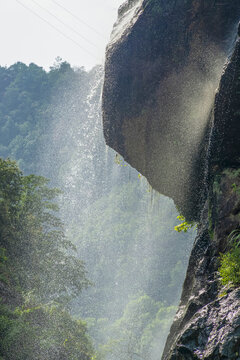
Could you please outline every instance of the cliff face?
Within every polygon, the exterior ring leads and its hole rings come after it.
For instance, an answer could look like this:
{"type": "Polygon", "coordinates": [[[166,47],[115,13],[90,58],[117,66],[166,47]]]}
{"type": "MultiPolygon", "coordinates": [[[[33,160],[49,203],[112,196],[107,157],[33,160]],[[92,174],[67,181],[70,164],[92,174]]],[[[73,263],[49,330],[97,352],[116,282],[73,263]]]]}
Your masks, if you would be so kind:
{"type": "Polygon", "coordinates": [[[179,309],[166,344],[163,359],[207,359],[211,360],[230,359],[240,359],[240,293],[239,288],[228,292],[225,296],[221,296],[222,289],[219,284],[218,276],[219,260],[220,253],[225,253],[229,248],[230,235],[232,231],[240,229],[240,146],[239,138],[240,132],[240,41],[238,39],[233,54],[222,75],[218,91],[216,95],[211,133],[209,144],[209,154],[208,161],[209,171],[208,196],[202,214],[198,235],[193,248],[185,281],[179,309]]]}
{"type": "Polygon", "coordinates": [[[209,130],[209,119],[214,100],[215,93],[227,54],[233,43],[240,6],[239,0],[223,1],[189,0],[146,0],[132,1],[128,0],[119,10],[119,18],[114,28],[111,40],[107,49],[105,71],[105,80],[103,92],[103,119],[104,133],[107,144],[121,154],[128,162],[145,176],[154,189],[172,198],[185,216],[190,219],[198,219],[204,198],[203,185],[205,164],[203,159],[209,130]]]}
{"type": "Polygon", "coordinates": [[[205,205],[200,224],[200,228],[191,254],[187,273],[183,288],[183,292],[178,310],[167,341],[163,357],[164,360],[201,359],[215,360],[230,359],[240,359],[240,293],[239,288],[228,292],[225,296],[221,296],[222,290],[218,281],[219,255],[225,252],[228,246],[229,236],[232,231],[239,228],[240,222],[239,214],[240,210],[240,197],[233,187],[234,183],[238,188],[240,184],[240,171],[235,168],[225,167],[214,174],[211,192],[205,205]]]}
{"type": "Polygon", "coordinates": [[[208,1],[204,0],[174,1],[151,1],[129,1],[120,9],[118,22],[107,50],[106,71],[103,98],[104,132],[107,143],[117,151],[133,166],[145,175],[155,189],[173,198],[186,217],[199,220],[199,228],[190,259],[180,304],[166,344],[163,356],[164,360],[202,359],[215,360],[231,359],[240,360],[240,288],[230,289],[223,297],[218,277],[219,255],[229,249],[229,236],[233,230],[240,230],[240,41],[237,35],[237,22],[240,18],[240,1],[208,1]],[[232,56],[227,60],[230,51],[232,56]]]}

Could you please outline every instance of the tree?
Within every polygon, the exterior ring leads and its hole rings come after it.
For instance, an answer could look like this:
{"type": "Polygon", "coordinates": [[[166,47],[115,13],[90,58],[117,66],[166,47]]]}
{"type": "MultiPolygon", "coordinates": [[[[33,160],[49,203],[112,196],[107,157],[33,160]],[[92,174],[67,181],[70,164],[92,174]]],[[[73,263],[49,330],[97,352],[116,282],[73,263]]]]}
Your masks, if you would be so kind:
{"type": "Polygon", "coordinates": [[[80,320],[74,320],[67,311],[67,304],[72,298],[80,293],[83,288],[89,285],[82,261],[77,257],[75,248],[64,236],[63,225],[56,215],[58,208],[54,201],[55,197],[59,194],[59,190],[47,186],[48,180],[40,176],[30,175],[24,176],[14,161],[0,159],[0,300],[0,358],[7,360],[64,360],[90,360],[94,354],[90,339],[87,335],[86,325],[80,320]]]}
{"type": "Polygon", "coordinates": [[[130,300],[125,309],[122,317],[116,321],[109,330],[109,340],[104,346],[100,346],[100,351],[105,355],[107,359],[112,360],[116,359],[123,360],[127,359],[132,360],[136,360],[140,359],[147,360],[156,359],[163,349],[164,344],[174,315],[176,311],[176,306],[167,306],[160,302],[155,301],[145,294],[136,296],[130,300]]]}

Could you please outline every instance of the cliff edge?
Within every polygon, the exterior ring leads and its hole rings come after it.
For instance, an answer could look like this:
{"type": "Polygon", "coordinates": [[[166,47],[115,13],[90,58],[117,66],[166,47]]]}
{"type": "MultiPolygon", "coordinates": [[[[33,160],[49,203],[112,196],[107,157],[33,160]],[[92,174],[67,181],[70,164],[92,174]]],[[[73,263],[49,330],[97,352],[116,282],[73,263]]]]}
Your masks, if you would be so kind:
{"type": "Polygon", "coordinates": [[[224,292],[220,284],[218,271],[220,263],[220,255],[229,251],[231,234],[240,229],[240,45],[238,23],[240,16],[240,2],[236,0],[227,1],[223,0],[173,0],[168,2],[159,0],[133,1],[128,0],[119,10],[119,18],[114,28],[111,40],[107,49],[103,95],[103,125],[106,142],[147,178],[153,188],[166,195],[172,197],[184,216],[199,223],[198,234],[192,250],[179,308],[169,334],[163,355],[163,360],[176,360],[199,359],[218,360],[229,359],[240,360],[240,287],[230,287],[224,292]]]}

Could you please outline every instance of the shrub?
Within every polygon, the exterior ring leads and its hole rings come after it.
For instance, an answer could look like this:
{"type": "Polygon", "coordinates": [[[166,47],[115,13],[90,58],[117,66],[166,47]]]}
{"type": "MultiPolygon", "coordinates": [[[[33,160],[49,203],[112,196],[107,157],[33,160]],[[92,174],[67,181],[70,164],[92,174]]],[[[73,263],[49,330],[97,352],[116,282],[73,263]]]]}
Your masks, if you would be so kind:
{"type": "Polygon", "coordinates": [[[228,285],[232,286],[236,286],[240,285],[240,231],[238,230],[234,230],[230,235],[229,239],[230,250],[225,253],[220,255],[220,266],[218,270],[219,272],[221,284],[225,286],[228,285]]]}
{"type": "Polygon", "coordinates": [[[193,222],[188,222],[185,218],[184,216],[181,215],[177,216],[177,218],[179,221],[182,221],[182,223],[174,227],[174,230],[178,232],[183,232],[185,233],[190,229],[195,227],[196,229],[196,224],[193,222]]]}

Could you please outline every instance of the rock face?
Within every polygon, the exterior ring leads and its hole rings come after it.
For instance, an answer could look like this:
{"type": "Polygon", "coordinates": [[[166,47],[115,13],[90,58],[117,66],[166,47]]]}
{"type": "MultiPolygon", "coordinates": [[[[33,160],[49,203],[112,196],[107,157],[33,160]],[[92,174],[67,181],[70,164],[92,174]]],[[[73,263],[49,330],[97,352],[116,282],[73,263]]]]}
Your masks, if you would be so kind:
{"type": "Polygon", "coordinates": [[[230,61],[225,69],[220,82],[219,90],[216,96],[215,103],[214,121],[212,134],[211,155],[211,163],[219,166],[223,166],[231,164],[233,166],[239,166],[240,162],[240,143],[239,139],[240,131],[240,40],[238,40],[235,47],[233,54],[230,61]]]}
{"type": "Polygon", "coordinates": [[[210,145],[208,162],[209,172],[208,197],[201,218],[199,233],[193,248],[185,281],[179,310],[167,341],[163,357],[167,360],[184,359],[207,359],[211,360],[230,359],[240,359],[240,315],[239,311],[240,299],[240,290],[231,291],[221,298],[218,278],[219,256],[228,249],[229,236],[233,230],[240,229],[240,146],[239,138],[240,132],[240,42],[238,39],[232,56],[223,73],[215,100],[214,112],[209,147],[210,145]]]}
{"type": "Polygon", "coordinates": [[[239,28],[236,21],[240,18],[240,1],[177,0],[171,1],[151,1],[127,1],[120,10],[118,22],[107,50],[106,71],[103,99],[104,132],[107,143],[117,151],[132,165],[145,175],[155,189],[173,198],[186,217],[199,220],[199,228],[190,259],[179,308],[169,334],[162,359],[167,360],[183,360],[200,359],[215,360],[240,359],[240,288],[230,289],[223,296],[218,277],[219,255],[229,249],[229,236],[233,230],[240,230],[240,52],[239,28]],[[231,57],[223,67],[227,49],[232,53],[231,57]],[[214,87],[219,87],[216,95],[214,87]]]}
{"type": "Polygon", "coordinates": [[[202,155],[205,151],[209,130],[209,121],[215,93],[226,57],[226,52],[232,47],[237,31],[237,23],[240,6],[239,0],[222,1],[190,0],[146,0],[132,1],[128,0],[119,10],[119,18],[113,30],[112,37],[107,49],[103,95],[103,119],[104,133],[107,144],[121,154],[128,162],[145,176],[154,189],[173,198],[176,204],[188,219],[199,219],[200,213],[204,199],[203,184],[205,164],[202,155]]]}
{"type": "Polygon", "coordinates": [[[228,360],[232,359],[236,360],[240,359],[240,290],[235,290],[227,296],[225,296],[221,299],[217,299],[204,307],[194,315],[182,335],[178,338],[179,344],[174,349],[169,359],[198,359],[217,360],[224,359],[228,360]]]}
{"type": "Polygon", "coordinates": [[[163,356],[163,360],[204,359],[212,360],[233,359],[240,359],[240,319],[239,315],[240,291],[235,290],[222,297],[218,279],[219,255],[227,250],[229,234],[240,227],[240,195],[235,189],[240,186],[240,171],[235,168],[225,168],[214,173],[211,188],[211,192],[205,205],[200,224],[200,228],[191,255],[180,304],[168,338],[163,356]],[[239,357],[235,355],[239,352],[239,357]]]}

